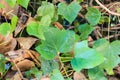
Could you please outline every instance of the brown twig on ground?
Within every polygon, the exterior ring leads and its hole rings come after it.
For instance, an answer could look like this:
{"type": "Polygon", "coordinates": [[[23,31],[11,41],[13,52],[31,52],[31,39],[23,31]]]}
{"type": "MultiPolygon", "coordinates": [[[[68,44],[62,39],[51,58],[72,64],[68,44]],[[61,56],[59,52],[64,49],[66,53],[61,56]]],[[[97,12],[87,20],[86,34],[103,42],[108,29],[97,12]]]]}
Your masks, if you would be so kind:
{"type": "MultiPolygon", "coordinates": [[[[104,38],[108,40],[109,39],[111,38],[120,36],[120,34],[116,34],[114,35],[110,35],[108,39],[108,36],[104,37],[104,38]]],[[[89,41],[89,46],[92,47],[95,41],[89,41]]]]}
{"type": "Polygon", "coordinates": [[[30,51],[26,50],[26,51],[35,62],[36,62],[37,66],[41,67],[40,66],[40,64],[38,60],[34,57],[30,51]]]}
{"type": "Polygon", "coordinates": [[[120,16],[120,14],[118,13],[113,12],[111,11],[101,3],[100,4],[99,0],[95,0],[98,5],[99,5],[109,13],[113,15],[120,16]]]}
{"type": "Polygon", "coordinates": [[[21,79],[25,79],[24,78],[20,70],[14,61],[15,60],[11,60],[14,64],[17,69],[19,74],[21,78],[21,79]]]}

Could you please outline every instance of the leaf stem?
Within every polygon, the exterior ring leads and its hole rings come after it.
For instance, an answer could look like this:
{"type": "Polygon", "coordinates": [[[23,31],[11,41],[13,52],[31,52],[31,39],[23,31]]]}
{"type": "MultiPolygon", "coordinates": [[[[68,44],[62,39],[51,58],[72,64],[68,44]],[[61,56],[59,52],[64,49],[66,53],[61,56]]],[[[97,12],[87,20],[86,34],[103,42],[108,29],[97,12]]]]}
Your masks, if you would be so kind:
{"type": "Polygon", "coordinates": [[[59,54],[61,53],[59,51],[58,53],[58,57],[61,65],[64,71],[67,78],[69,78],[69,77],[65,68],[63,63],[62,62],[59,54]]]}

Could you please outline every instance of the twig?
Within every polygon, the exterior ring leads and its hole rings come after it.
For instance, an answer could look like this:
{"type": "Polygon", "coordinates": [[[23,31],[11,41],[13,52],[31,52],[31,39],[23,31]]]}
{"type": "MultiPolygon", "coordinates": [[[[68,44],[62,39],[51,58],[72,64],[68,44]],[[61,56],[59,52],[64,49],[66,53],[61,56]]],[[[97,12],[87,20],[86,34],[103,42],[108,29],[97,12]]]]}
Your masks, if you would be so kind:
{"type": "Polygon", "coordinates": [[[14,64],[17,69],[19,74],[21,78],[21,79],[25,79],[24,78],[20,70],[14,61],[15,60],[11,60],[14,64]]]}
{"type": "MultiPolygon", "coordinates": [[[[116,34],[115,35],[111,35],[110,34],[109,39],[111,38],[120,36],[120,34],[116,34]]],[[[89,46],[92,47],[92,45],[93,45],[95,41],[89,41],[89,46]]],[[[108,36],[104,37],[104,38],[108,40],[108,36]]]]}
{"type": "Polygon", "coordinates": [[[30,51],[26,50],[26,51],[32,59],[36,62],[37,66],[41,67],[40,66],[40,64],[38,60],[34,57],[30,51]]]}
{"type": "Polygon", "coordinates": [[[120,14],[118,13],[113,12],[111,11],[101,3],[100,4],[99,0],[95,0],[98,5],[99,5],[109,13],[113,15],[120,16],[120,14]]]}

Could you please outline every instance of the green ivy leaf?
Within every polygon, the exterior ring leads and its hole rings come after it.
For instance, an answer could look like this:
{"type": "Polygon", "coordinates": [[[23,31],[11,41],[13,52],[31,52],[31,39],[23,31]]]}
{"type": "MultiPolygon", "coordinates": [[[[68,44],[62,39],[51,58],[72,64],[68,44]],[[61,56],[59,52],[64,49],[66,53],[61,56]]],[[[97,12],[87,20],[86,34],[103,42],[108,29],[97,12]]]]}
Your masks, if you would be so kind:
{"type": "Polygon", "coordinates": [[[74,52],[74,57],[71,62],[72,66],[74,70],[79,71],[83,69],[89,69],[97,66],[103,62],[104,61],[104,57],[94,49],[88,47],[87,41],[84,41],[80,42],[75,45],[74,52]]]}
{"type": "Polygon", "coordinates": [[[62,75],[58,69],[54,69],[51,77],[50,80],[64,80],[63,76],[62,75]]]}
{"type": "Polygon", "coordinates": [[[17,16],[13,16],[11,20],[11,31],[12,33],[15,29],[17,24],[18,18],[17,16]]]}
{"type": "Polygon", "coordinates": [[[78,29],[81,34],[80,35],[80,39],[83,40],[87,39],[89,34],[94,30],[94,27],[90,26],[90,25],[86,23],[81,25],[78,27],[78,29]]]}
{"type": "Polygon", "coordinates": [[[45,1],[43,1],[41,6],[38,8],[37,12],[38,16],[44,16],[49,15],[52,19],[54,16],[55,12],[55,8],[53,4],[45,1]]]}
{"type": "Polygon", "coordinates": [[[88,75],[90,80],[107,80],[107,79],[104,75],[104,71],[98,67],[93,68],[88,70],[88,75]]]}
{"type": "Polygon", "coordinates": [[[86,15],[85,16],[88,21],[91,25],[96,25],[99,21],[101,17],[101,13],[98,9],[90,7],[87,8],[88,11],[86,15]]]}
{"type": "Polygon", "coordinates": [[[5,36],[9,33],[10,33],[11,29],[11,25],[8,23],[2,23],[0,26],[0,35],[1,33],[4,37],[5,36]]]}
{"type": "Polygon", "coordinates": [[[39,26],[39,24],[35,22],[31,22],[31,23],[27,25],[27,32],[30,36],[31,35],[38,37],[40,39],[46,40],[45,39],[45,38],[43,34],[43,31],[41,26],[39,26]]]}
{"type": "Polygon", "coordinates": [[[75,2],[72,2],[68,5],[66,5],[66,4],[62,2],[63,3],[59,3],[58,6],[58,14],[61,15],[67,20],[71,23],[74,21],[77,16],[79,11],[81,10],[81,5],[80,7],[79,3],[75,2]]]}
{"type": "Polygon", "coordinates": [[[49,25],[50,27],[51,19],[49,15],[45,15],[47,16],[43,16],[41,19],[40,24],[42,26],[48,27],[49,25]]]}
{"type": "Polygon", "coordinates": [[[28,5],[28,4],[30,0],[17,0],[17,3],[21,5],[23,7],[27,9],[28,5]]]}
{"type": "Polygon", "coordinates": [[[44,75],[46,75],[51,74],[54,69],[59,69],[59,64],[54,60],[47,60],[41,57],[40,56],[41,68],[41,69],[44,75]]]}
{"type": "Polygon", "coordinates": [[[10,6],[11,7],[13,8],[15,5],[17,0],[6,0],[6,1],[10,6]]]}
{"type": "Polygon", "coordinates": [[[37,48],[36,46],[36,49],[41,55],[43,57],[46,59],[50,59],[54,58],[57,54],[59,52],[69,52],[72,48],[74,44],[75,39],[75,35],[74,32],[66,30],[60,30],[56,28],[52,28],[51,27],[47,28],[46,32],[44,34],[46,40],[43,40],[41,46],[40,44],[37,48]]]}
{"type": "Polygon", "coordinates": [[[119,53],[120,55],[120,48],[119,44],[120,46],[120,41],[117,40],[113,42],[110,44],[107,40],[103,39],[99,39],[101,40],[97,40],[94,44],[94,48],[99,52],[103,53],[103,54],[105,58],[104,64],[103,62],[100,66],[100,67],[106,70],[109,75],[113,75],[113,68],[119,64],[120,62],[119,53]]]}
{"type": "Polygon", "coordinates": [[[5,71],[5,58],[1,53],[0,55],[0,73],[6,72],[5,71]]]}

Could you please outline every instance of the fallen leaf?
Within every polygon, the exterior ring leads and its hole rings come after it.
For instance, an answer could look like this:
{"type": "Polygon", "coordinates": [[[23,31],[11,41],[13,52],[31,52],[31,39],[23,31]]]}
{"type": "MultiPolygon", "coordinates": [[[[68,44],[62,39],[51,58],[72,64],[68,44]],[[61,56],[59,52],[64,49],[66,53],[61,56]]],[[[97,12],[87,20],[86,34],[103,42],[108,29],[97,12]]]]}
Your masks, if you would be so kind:
{"type": "Polygon", "coordinates": [[[23,13],[21,17],[20,15],[20,18],[19,18],[17,26],[15,30],[14,35],[17,36],[17,35],[20,31],[24,30],[24,29],[27,25],[28,24],[33,21],[34,21],[34,19],[28,15],[23,13]]]}
{"type": "Polygon", "coordinates": [[[24,59],[24,60],[17,63],[16,62],[16,66],[15,65],[12,67],[12,70],[17,70],[17,68],[15,67],[17,66],[21,71],[29,70],[31,68],[35,66],[34,62],[26,59],[24,59]]]}
{"type": "Polygon", "coordinates": [[[65,27],[61,26],[63,25],[58,22],[54,22],[54,26],[61,30],[62,29],[65,27]]]}
{"type": "Polygon", "coordinates": [[[20,38],[16,38],[16,39],[20,45],[21,49],[30,49],[33,44],[37,41],[37,39],[32,37],[18,37],[20,38]]]}
{"type": "Polygon", "coordinates": [[[85,75],[81,72],[75,72],[73,77],[74,79],[75,80],[86,80],[86,79],[85,75]]]}
{"type": "Polygon", "coordinates": [[[13,35],[8,35],[5,37],[1,35],[0,36],[0,53],[1,53],[5,54],[3,53],[7,52],[11,50],[15,50],[13,49],[15,48],[17,43],[16,44],[16,40],[11,36],[13,35]]]}
{"type": "Polygon", "coordinates": [[[19,73],[17,71],[16,74],[9,80],[22,80],[19,73]]]}
{"type": "Polygon", "coordinates": [[[13,8],[11,7],[10,6],[6,1],[7,0],[0,0],[0,2],[3,6],[4,4],[4,8],[0,9],[0,12],[4,13],[2,14],[7,14],[7,16],[9,16],[10,20],[13,16],[14,15],[12,14],[17,15],[19,8],[19,6],[17,5],[14,7],[13,8]],[[9,13],[11,14],[8,14],[9,13]]]}
{"type": "Polygon", "coordinates": [[[5,54],[9,56],[8,57],[12,59],[15,63],[19,62],[25,59],[32,59],[32,61],[34,56],[34,58],[38,60],[40,55],[38,55],[40,54],[32,50],[28,50],[20,49],[15,51],[10,51],[5,54]],[[30,52],[32,54],[30,55],[29,55],[30,52]],[[33,56],[32,58],[31,55],[33,56]],[[29,52],[29,53],[28,53],[28,52],[29,52]]]}

